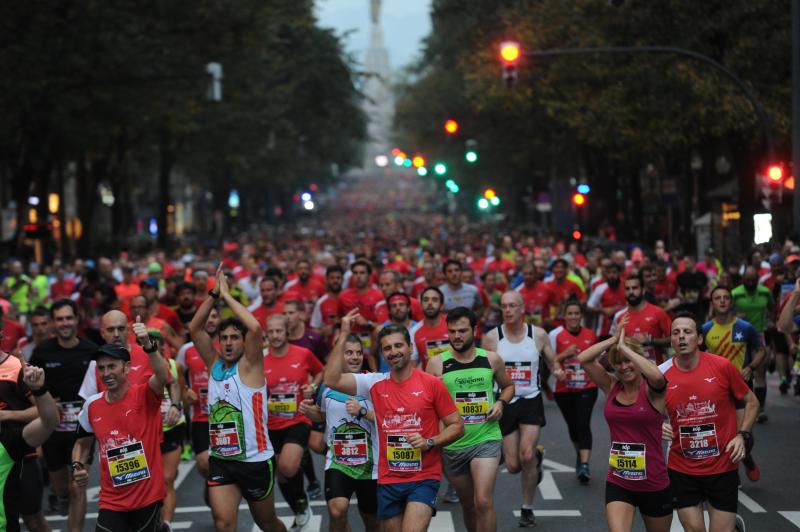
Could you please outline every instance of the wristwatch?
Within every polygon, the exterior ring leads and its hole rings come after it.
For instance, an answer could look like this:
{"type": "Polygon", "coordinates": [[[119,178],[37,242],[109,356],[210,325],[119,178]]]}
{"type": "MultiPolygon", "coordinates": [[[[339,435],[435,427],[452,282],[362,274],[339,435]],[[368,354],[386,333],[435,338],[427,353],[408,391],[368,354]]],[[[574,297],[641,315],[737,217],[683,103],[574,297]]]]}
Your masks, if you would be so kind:
{"type": "Polygon", "coordinates": [[[72,473],[74,474],[74,473],[76,469],[85,469],[85,466],[82,462],[78,461],[73,461],[69,466],[72,473]]]}
{"type": "Polygon", "coordinates": [[[143,351],[148,354],[156,352],[158,349],[157,344],[151,341],[150,346],[149,348],[143,345],[142,346],[143,351]]]}
{"type": "Polygon", "coordinates": [[[366,416],[368,412],[367,408],[362,406],[359,410],[357,417],[360,419],[366,416]]]}
{"type": "Polygon", "coordinates": [[[433,439],[432,438],[428,438],[427,440],[426,438],[426,443],[428,446],[428,450],[430,450],[434,448],[435,447],[435,443],[433,439]]]}
{"type": "Polygon", "coordinates": [[[218,292],[216,292],[212,289],[208,291],[208,295],[215,299],[217,299],[220,297],[220,293],[218,292]]]}
{"type": "Polygon", "coordinates": [[[738,431],[737,435],[738,434],[741,435],[744,441],[746,442],[752,438],[752,436],[751,432],[742,430],[743,431],[738,431]]]}

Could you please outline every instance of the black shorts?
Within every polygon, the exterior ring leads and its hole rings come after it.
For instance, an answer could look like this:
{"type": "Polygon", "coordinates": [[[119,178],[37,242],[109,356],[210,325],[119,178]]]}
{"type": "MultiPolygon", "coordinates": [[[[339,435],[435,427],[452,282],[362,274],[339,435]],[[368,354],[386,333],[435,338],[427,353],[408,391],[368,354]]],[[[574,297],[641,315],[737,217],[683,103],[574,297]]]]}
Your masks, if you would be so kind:
{"type": "Polygon", "coordinates": [[[706,500],[714,508],[721,511],[736,513],[738,504],[738,490],[739,482],[738,469],[721,474],[707,475],[688,475],[668,468],[668,473],[671,481],[673,497],[673,504],[676,509],[697,506],[706,500]]]}
{"type": "Polygon", "coordinates": [[[192,448],[195,454],[196,455],[209,450],[209,425],[208,421],[195,421],[191,423],[191,440],[192,448]]]}
{"type": "Polygon", "coordinates": [[[5,509],[13,508],[21,515],[35,515],[42,509],[43,483],[41,468],[37,457],[33,455],[25,458],[15,463],[8,475],[3,493],[5,509]]]}
{"type": "MultiPolygon", "coordinates": [[[[77,432],[59,432],[57,431],[52,433],[48,439],[42,446],[45,465],[48,471],[57,471],[66,467],[72,463],[72,450],[77,437],[77,432]]],[[[88,464],[92,464],[94,452],[94,441],[89,456],[88,464]]]]}
{"type": "Polygon", "coordinates": [[[163,440],[160,445],[161,454],[165,454],[175,450],[181,448],[184,442],[185,426],[184,424],[180,424],[163,433],[163,440]]]}
{"type": "Polygon", "coordinates": [[[325,471],[325,500],[327,501],[339,497],[343,497],[349,500],[355,492],[357,498],[358,508],[361,513],[373,515],[377,513],[377,480],[369,479],[356,480],[336,469],[329,469],[325,471]]]}
{"type": "Polygon", "coordinates": [[[304,423],[297,423],[297,424],[278,430],[269,430],[269,437],[275,453],[279,454],[286,443],[294,443],[304,448],[307,448],[310,434],[310,426],[304,423]]]}
{"type": "Polygon", "coordinates": [[[161,530],[161,502],[159,501],[143,508],[125,512],[119,512],[101,508],[98,513],[95,531],[100,532],[112,531],[129,532],[157,532],[161,530]]]}
{"type": "Polygon", "coordinates": [[[605,501],[606,505],[612,502],[620,501],[631,505],[639,509],[640,513],[644,516],[653,517],[663,517],[672,514],[673,508],[673,500],[671,488],[669,486],[663,490],[650,492],[629,490],[615,484],[607,481],[605,492],[605,501]]]}
{"type": "Polygon", "coordinates": [[[789,348],[788,343],[784,334],[775,328],[770,328],[766,330],[765,335],[767,345],[771,345],[773,349],[776,353],[788,354],[789,348]]]}
{"type": "Polygon", "coordinates": [[[500,423],[501,432],[503,436],[510,434],[519,428],[521,424],[534,425],[545,427],[546,423],[543,405],[542,395],[541,393],[535,397],[529,399],[521,398],[505,407],[500,423]]]}
{"type": "Polygon", "coordinates": [[[244,499],[248,501],[259,501],[268,497],[273,490],[275,474],[274,456],[268,460],[257,462],[245,462],[229,460],[224,460],[211,456],[209,460],[209,477],[207,481],[208,487],[234,484],[239,487],[244,499]]]}

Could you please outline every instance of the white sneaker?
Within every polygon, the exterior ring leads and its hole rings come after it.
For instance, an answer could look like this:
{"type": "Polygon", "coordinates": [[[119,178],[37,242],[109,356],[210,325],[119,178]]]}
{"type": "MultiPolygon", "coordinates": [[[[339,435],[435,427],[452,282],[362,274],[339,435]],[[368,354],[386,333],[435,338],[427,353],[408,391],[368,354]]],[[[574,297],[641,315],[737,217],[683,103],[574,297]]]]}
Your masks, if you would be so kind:
{"type": "Polygon", "coordinates": [[[735,532],[745,532],[746,530],[745,523],[743,519],[740,515],[736,514],[735,532]]]}
{"type": "Polygon", "coordinates": [[[309,524],[312,514],[310,507],[307,507],[303,513],[299,514],[295,514],[295,518],[294,522],[290,528],[289,527],[289,532],[299,532],[305,529],[305,527],[309,524]]]}

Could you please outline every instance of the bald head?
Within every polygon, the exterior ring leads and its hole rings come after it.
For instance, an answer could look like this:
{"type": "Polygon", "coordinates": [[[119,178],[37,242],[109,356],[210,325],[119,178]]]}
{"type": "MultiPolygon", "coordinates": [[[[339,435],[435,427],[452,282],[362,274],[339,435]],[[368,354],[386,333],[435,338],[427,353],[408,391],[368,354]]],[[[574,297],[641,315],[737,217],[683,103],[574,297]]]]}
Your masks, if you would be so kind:
{"type": "Polygon", "coordinates": [[[122,312],[118,310],[111,310],[103,315],[101,319],[101,335],[106,343],[120,345],[126,347],[128,338],[128,320],[126,315],[122,312]]]}

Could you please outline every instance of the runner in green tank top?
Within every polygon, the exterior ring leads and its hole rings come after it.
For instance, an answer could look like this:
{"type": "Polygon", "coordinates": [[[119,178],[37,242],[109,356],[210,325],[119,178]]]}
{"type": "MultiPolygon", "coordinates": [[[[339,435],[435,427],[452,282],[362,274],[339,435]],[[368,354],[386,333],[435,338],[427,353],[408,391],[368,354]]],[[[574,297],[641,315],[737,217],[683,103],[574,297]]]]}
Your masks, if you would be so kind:
{"type": "Polygon", "coordinates": [[[474,347],[474,333],[477,320],[475,313],[464,307],[458,307],[449,311],[446,318],[450,349],[428,361],[427,372],[441,378],[453,397],[465,426],[464,436],[444,449],[443,460],[445,473],[459,496],[467,529],[479,532],[496,531],[496,515],[493,504],[493,494],[502,448],[502,436],[498,422],[505,406],[514,396],[514,385],[505,370],[504,363],[497,353],[474,347]],[[493,388],[495,381],[501,391],[499,398],[494,401],[493,388]]]}

